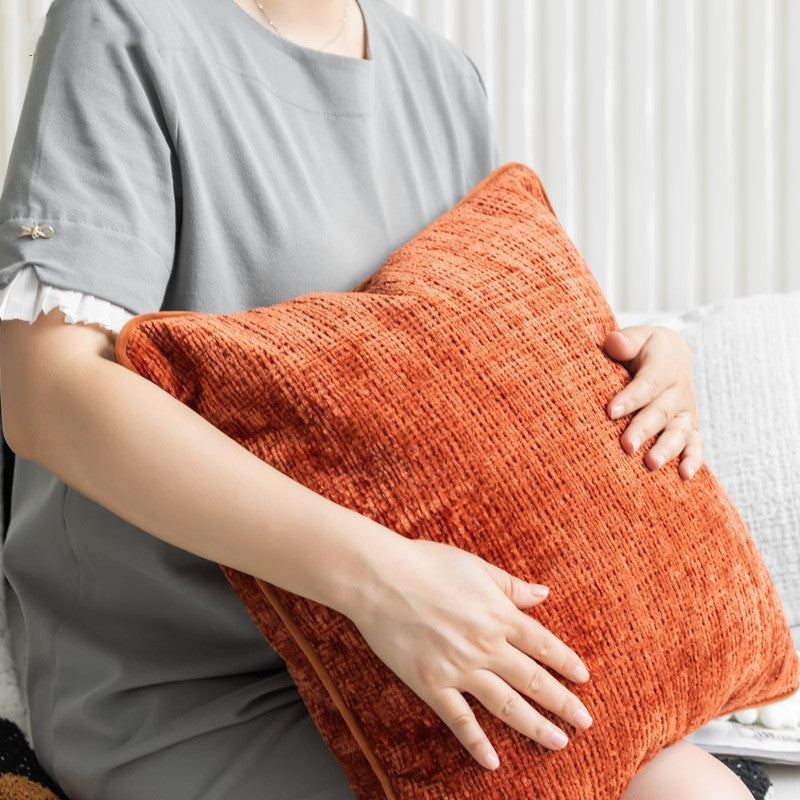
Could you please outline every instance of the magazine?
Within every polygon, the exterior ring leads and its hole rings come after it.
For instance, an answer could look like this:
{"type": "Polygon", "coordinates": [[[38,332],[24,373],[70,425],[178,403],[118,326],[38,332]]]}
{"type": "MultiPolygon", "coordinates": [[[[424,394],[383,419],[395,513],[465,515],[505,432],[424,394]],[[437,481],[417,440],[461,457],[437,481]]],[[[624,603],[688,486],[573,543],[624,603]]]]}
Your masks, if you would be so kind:
{"type": "Polygon", "coordinates": [[[737,755],[768,763],[800,765],[800,726],[769,728],[758,723],[744,724],[731,719],[713,720],[684,738],[710,753],[720,755],[737,755]]]}
{"type": "MultiPolygon", "coordinates": [[[[716,718],[689,734],[685,739],[710,753],[718,755],[740,756],[767,763],[791,765],[800,765],[800,689],[792,695],[771,704],[716,718]]],[[[800,649],[796,648],[799,657],[800,649]]]]}

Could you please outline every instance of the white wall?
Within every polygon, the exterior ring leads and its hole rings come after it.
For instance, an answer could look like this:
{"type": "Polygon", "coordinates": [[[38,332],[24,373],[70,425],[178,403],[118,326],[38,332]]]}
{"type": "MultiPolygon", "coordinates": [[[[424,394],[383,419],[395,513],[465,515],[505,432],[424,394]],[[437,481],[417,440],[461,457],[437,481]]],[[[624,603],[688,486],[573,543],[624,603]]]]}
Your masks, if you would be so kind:
{"type": "Polygon", "coordinates": [[[615,309],[679,309],[703,302],[762,291],[800,290],[800,0],[391,0],[394,4],[455,40],[473,57],[485,78],[504,159],[523,161],[538,170],[561,220],[594,272],[615,309]]]}
{"type": "MultiPolygon", "coordinates": [[[[472,56],[485,78],[503,159],[526,162],[539,172],[559,216],[601,284],[614,310],[679,310],[698,303],[762,291],[800,289],[800,37],[800,0],[389,0],[463,47],[472,56]]],[[[0,165],[5,166],[29,68],[30,55],[48,0],[0,0],[0,165]]]]}

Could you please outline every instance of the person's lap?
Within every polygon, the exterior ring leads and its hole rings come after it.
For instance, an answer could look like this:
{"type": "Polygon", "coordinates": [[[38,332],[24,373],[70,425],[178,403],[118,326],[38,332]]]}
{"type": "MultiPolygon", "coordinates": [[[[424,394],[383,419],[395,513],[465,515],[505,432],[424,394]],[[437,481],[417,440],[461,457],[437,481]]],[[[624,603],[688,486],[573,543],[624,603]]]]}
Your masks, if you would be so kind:
{"type": "MultiPolygon", "coordinates": [[[[142,786],[142,765],[126,765],[111,775],[102,795],[119,800],[139,800],[143,796],[166,796],[190,800],[216,800],[230,797],[239,800],[356,800],[340,765],[324,742],[304,704],[298,703],[271,712],[268,724],[262,720],[251,720],[232,736],[230,729],[224,729],[164,750],[147,763],[147,787],[142,786]]],[[[752,800],[752,794],[734,772],[714,757],[689,742],[679,741],[661,751],[636,774],[620,800],[745,800],[752,800]]]]}
{"type": "Polygon", "coordinates": [[[144,797],[169,797],[178,800],[220,800],[225,797],[240,800],[356,800],[341,767],[323,740],[304,704],[299,702],[271,710],[268,717],[250,719],[238,725],[203,734],[150,754],[145,758],[118,766],[107,774],[96,796],[116,800],[140,800],[144,797]]]}
{"type": "MultiPolygon", "coordinates": [[[[230,797],[239,800],[355,800],[355,796],[341,767],[319,733],[305,705],[298,696],[295,701],[270,709],[268,714],[244,720],[239,724],[204,733],[113,768],[104,777],[96,796],[118,800],[139,800],[143,797],[165,796],[183,800],[217,800],[230,797]]],[[[752,800],[752,795],[735,773],[717,759],[689,742],[679,741],[661,751],[636,774],[619,800],[752,800]]]]}

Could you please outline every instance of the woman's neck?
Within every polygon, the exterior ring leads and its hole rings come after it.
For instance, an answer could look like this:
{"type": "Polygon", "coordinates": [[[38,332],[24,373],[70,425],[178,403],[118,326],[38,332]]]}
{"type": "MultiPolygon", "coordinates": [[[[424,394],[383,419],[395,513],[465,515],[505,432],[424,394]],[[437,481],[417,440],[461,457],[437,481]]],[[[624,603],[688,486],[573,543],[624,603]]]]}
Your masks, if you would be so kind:
{"type": "Polygon", "coordinates": [[[244,10],[272,32],[276,32],[265,16],[267,14],[284,38],[302,46],[357,58],[366,58],[366,45],[364,23],[357,0],[259,0],[263,8],[263,13],[255,0],[233,0],[244,10]],[[347,19],[342,28],[342,18],[346,13],[347,19]]]}

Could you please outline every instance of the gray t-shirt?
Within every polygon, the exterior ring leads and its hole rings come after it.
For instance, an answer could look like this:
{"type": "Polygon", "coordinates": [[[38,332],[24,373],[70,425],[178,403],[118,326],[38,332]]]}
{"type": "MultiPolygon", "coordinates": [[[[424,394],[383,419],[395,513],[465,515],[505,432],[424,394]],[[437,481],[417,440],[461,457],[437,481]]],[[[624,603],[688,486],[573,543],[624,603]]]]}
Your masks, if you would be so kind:
{"type": "MultiPolygon", "coordinates": [[[[32,265],[41,281],[105,298],[138,313],[179,308],[225,314],[280,302],[307,292],[348,290],[372,273],[392,251],[444,212],[500,163],[479,71],[461,49],[381,0],[359,0],[367,29],[368,59],[359,59],[303,47],[271,31],[230,0],[54,0],[35,50],[32,72],[0,200],[0,289],[24,266],[32,265]],[[50,238],[17,234],[36,224],[53,227],[50,238]]],[[[21,668],[36,753],[45,769],[74,800],[221,800],[350,800],[353,796],[341,769],[317,731],[282,660],[263,638],[217,564],[155,538],[73,489],[39,464],[16,457],[9,529],[2,549],[16,662],[21,668]]]]}

